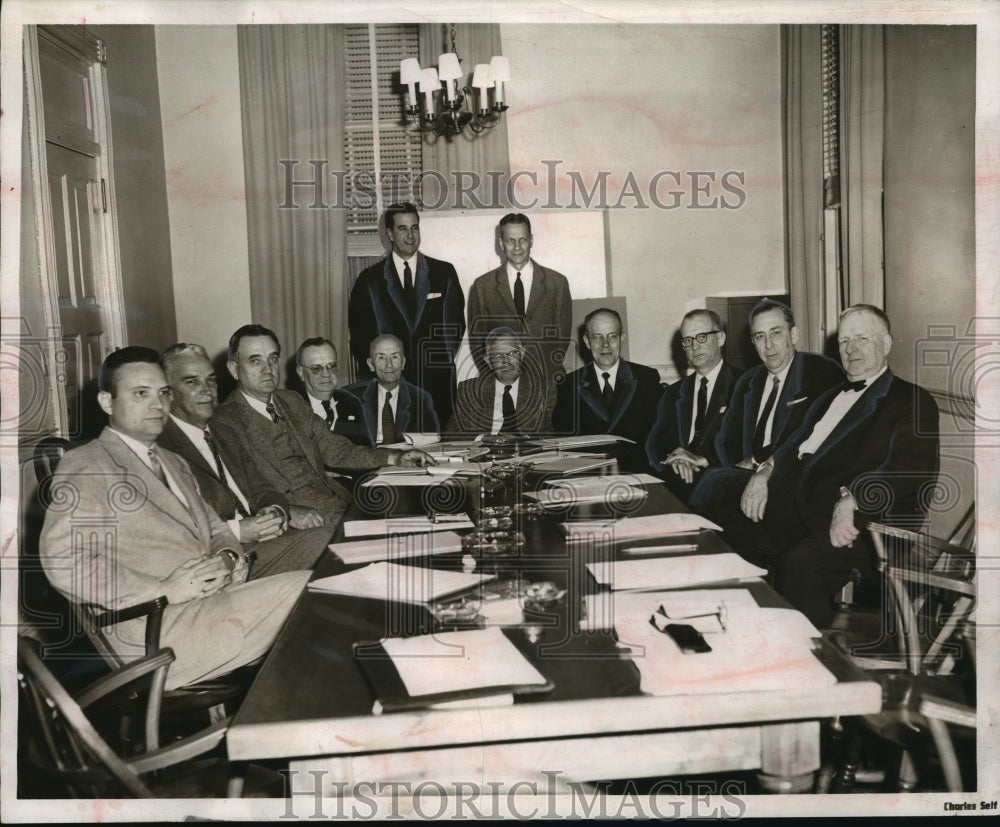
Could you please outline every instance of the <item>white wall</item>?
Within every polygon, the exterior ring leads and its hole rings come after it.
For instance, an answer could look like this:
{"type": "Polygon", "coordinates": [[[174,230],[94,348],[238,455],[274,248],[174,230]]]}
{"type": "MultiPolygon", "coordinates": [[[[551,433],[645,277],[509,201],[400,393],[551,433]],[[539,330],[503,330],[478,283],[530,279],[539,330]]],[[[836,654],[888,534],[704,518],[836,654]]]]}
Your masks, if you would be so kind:
{"type": "Polygon", "coordinates": [[[203,344],[213,357],[224,349],[233,330],[250,321],[249,272],[236,26],[157,26],[156,31],[157,68],[159,79],[178,340],[203,344]]]}
{"type": "MultiPolygon", "coordinates": [[[[522,176],[519,197],[525,205],[538,196],[536,208],[551,203],[547,184],[556,183],[555,203],[565,208],[575,202],[569,171],[576,171],[589,189],[606,169],[609,219],[611,292],[628,298],[631,358],[674,373],[668,345],[682,314],[708,295],[731,291],[768,291],[784,284],[779,27],[775,26],[567,26],[505,25],[501,27],[503,51],[511,63],[508,122],[512,176],[522,169],[537,174],[537,187],[522,176]],[[648,196],[649,185],[662,170],[680,173],[680,187],[673,177],[661,177],[657,196],[663,209],[648,196]],[[615,209],[621,191],[629,186],[632,173],[646,208],[627,195],[615,209]],[[728,191],[720,183],[728,171],[745,175],[744,183],[731,176],[728,191]],[[714,173],[713,182],[691,173],[714,173]],[[706,193],[693,192],[693,186],[709,187],[706,193]],[[739,208],[721,209],[723,202],[739,208]]],[[[540,261],[561,270],[559,261],[540,261]]]]}

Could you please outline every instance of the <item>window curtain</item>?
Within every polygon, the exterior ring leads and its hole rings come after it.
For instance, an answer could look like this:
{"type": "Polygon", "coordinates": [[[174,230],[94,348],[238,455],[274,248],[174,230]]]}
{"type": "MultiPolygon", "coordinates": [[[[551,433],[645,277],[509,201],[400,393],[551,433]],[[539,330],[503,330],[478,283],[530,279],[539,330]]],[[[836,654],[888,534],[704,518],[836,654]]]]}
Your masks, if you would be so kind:
{"type": "Polygon", "coordinates": [[[841,149],[842,215],[841,253],[843,276],[842,294],[846,306],[862,302],[884,308],[885,295],[883,241],[883,162],[885,99],[884,26],[847,25],[841,28],[841,149]]]}
{"type": "MultiPolygon", "coordinates": [[[[435,137],[431,134],[424,136],[422,156],[423,170],[440,172],[447,180],[449,197],[440,207],[446,209],[507,206],[506,187],[510,171],[507,128],[508,111],[497,125],[476,135],[467,126],[460,135],[435,137]],[[499,186],[492,184],[486,172],[494,172],[494,181],[499,177],[499,186]],[[457,191],[460,187],[466,191],[459,199],[457,191]],[[476,179],[471,176],[479,176],[478,186],[472,186],[476,179]]],[[[499,24],[462,24],[455,26],[457,48],[466,83],[470,83],[475,63],[488,63],[492,56],[502,54],[499,24]]],[[[423,67],[438,65],[440,54],[451,51],[449,24],[420,24],[419,30],[420,62],[423,67]]],[[[440,195],[429,192],[427,198],[433,202],[440,199],[440,195]]],[[[478,103],[471,101],[468,105],[475,107],[478,103]]]]}
{"type": "Polygon", "coordinates": [[[349,359],[347,321],[346,220],[344,211],[335,206],[343,202],[342,194],[335,191],[336,171],[343,170],[343,91],[344,87],[343,28],[336,25],[266,25],[238,27],[238,40],[249,252],[252,321],[270,327],[278,335],[284,356],[289,358],[304,338],[324,335],[335,343],[341,363],[349,359]],[[321,180],[321,187],[295,186],[289,199],[287,177],[295,182],[321,180]],[[278,162],[295,160],[294,166],[278,162]]]}
{"type": "Polygon", "coordinates": [[[783,25],[781,31],[782,73],[782,99],[785,207],[786,264],[792,308],[800,334],[800,348],[822,354],[825,346],[824,313],[823,186],[821,68],[821,37],[819,25],[783,25]]]}

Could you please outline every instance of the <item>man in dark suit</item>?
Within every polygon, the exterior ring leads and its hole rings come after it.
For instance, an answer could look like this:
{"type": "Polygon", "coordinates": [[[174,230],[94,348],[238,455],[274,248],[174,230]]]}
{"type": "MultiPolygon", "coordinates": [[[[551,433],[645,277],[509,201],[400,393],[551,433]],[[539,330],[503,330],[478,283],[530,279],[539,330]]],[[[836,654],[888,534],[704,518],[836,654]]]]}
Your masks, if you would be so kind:
{"type": "Polygon", "coordinates": [[[727,532],[727,542],[745,544],[735,549],[742,554],[761,553],[777,561],[777,584],[782,595],[821,629],[833,616],[832,599],[856,569],[863,579],[874,577],[873,548],[865,528],[871,520],[919,529],[932,496],[938,468],[938,410],[932,397],[922,389],[895,376],[886,364],[892,344],[890,321],[881,309],[863,304],[850,307],[841,315],[838,333],[839,347],[847,381],[821,395],[809,410],[800,429],[754,472],[740,502],[744,516],[761,530],[753,534],[727,532]]]}
{"type": "Polygon", "coordinates": [[[628,447],[623,458],[630,466],[645,468],[645,444],[655,419],[661,391],[659,375],[655,369],[620,359],[621,349],[626,335],[620,315],[614,309],[600,308],[588,314],[584,324],[584,341],[592,355],[592,362],[571,373],[559,387],[553,416],[554,430],[577,434],[614,434],[631,440],[637,445],[628,447]]]}
{"type": "Polygon", "coordinates": [[[751,339],[762,363],[739,377],[715,442],[718,466],[705,470],[690,500],[691,508],[708,513],[735,507],[754,469],[774,453],[800,426],[810,405],[827,390],[843,382],[843,373],[835,361],[819,355],[796,350],[799,334],[791,309],[775,300],[765,299],[754,305],[749,315],[751,339]]]}
{"type": "Polygon", "coordinates": [[[660,399],[656,421],[646,443],[647,459],[652,469],[660,474],[671,490],[683,501],[687,502],[702,469],[718,462],[713,445],[739,372],[723,361],[722,350],[726,339],[721,320],[715,312],[707,309],[696,309],[684,314],[680,330],[682,347],[694,372],[668,387],[660,399]]]}
{"type": "Polygon", "coordinates": [[[336,348],[330,340],[320,337],[313,337],[303,341],[296,353],[296,373],[302,382],[306,400],[314,413],[324,419],[331,431],[345,436],[356,444],[367,445],[369,441],[360,404],[354,395],[337,387],[338,377],[337,371],[338,365],[336,348]]]}
{"type": "Polygon", "coordinates": [[[538,372],[550,386],[562,373],[562,363],[572,332],[572,302],[567,278],[554,270],[541,266],[530,257],[533,240],[529,218],[521,213],[511,213],[502,218],[499,225],[499,239],[506,261],[500,267],[477,278],[470,289],[468,306],[470,348],[482,375],[489,367],[485,362],[485,340],[489,331],[501,326],[509,327],[520,333],[527,360],[538,367],[538,372]]]}
{"type": "Polygon", "coordinates": [[[233,479],[232,473],[207,424],[218,403],[216,374],[204,348],[196,344],[176,344],[161,353],[160,362],[171,390],[170,412],[157,443],[187,460],[203,497],[249,552],[255,552],[256,560],[251,569],[251,579],[283,571],[311,569],[329,543],[332,533],[328,527],[288,531],[288,516],[282,505],[284,498],[262,479],[252,480],[251,496],[241,490],[233,479]]]}
{"type": "MultiPolygon", "coordinates": [[[[65,454],[52,480],[52,500],[40,539],[40,556],[50,582],[69,600],[118,610],[163,596],[169,600],[162,617],[160,645],[174,649],[175,659],[166,675],[167,690],[224,674],[256,660],[267,652],[311,574],[307,571],[286,572],[246,582],[248,564],[241,544],[199,493],[198,485],[185,459],[155,445],[165,422],[171,392],[154,350],[131,346],[111,353],[100,368],[98,401],[110,421],[98,438],[65,454]]],[[[145,618],[116,623],[107,636],[110,646],[127,659],[145,654],[145,618]]]]}
{"type": "Polygon", "coordinates": [[[390,256],[361,272],[351,291],[349,310],[351,350],[359,369],[359,379],[370,379],[375,375],[367,366],[368,349],[372,340],[383,334],[394,334],[402,343],[406,360],[405,379],[429,392],[440,419],[447,419],[452,409],[456,380],[454,360],[465,331],[465,298],[454,268],[450,263],[427,257],[417,251],[421,242],[418,212],[412,204],[396,204],[385,211],[385,226],[391,245],[390,256]]]}
{"type": "Polygon", "coordinates": [[[325,467],[367,469],[388,465],[421,466],[435,462],[421,451],[392,451],[355,445],[343,436],[329,432],[325,422],[315,415],[300,395],[292,391],[277,389],[280,358],[280,347],[273,332],[259,325],[247,325],[238,329],[230,339],[227,367],[239,386],[216,410],[209,423],[216,440],[228,461],[232,462],[233,479],[246,491],[258,477],[271,485],[285,501],[281,503],[289,514],[292,528],[305,528],[336,524],[351,500],[350,491],[325,473],[325,467]]]}
{"type": "Polygon", "coordinates": [[[506,326],[494,330],[487,336],[485,354],[489,370],[477,378],[464,381],[459,385],[454,412],[445,430],[450,436],[471,437],[479,435],[518,434],[538,435],[548,433],[551,429],[554,394],[547,391],[538,375],[525,364],[525,351],[518,333],[506,326]]]}
{"type": "Polygon", "coordinates": [[[368,366],[376,374],[376,379],[351,385],[347,390],[353,398],[361,403],[368,442],[372,446],[403,441],[406,433],[440,433],[440,427],[430,395],[425,391],[401,378],[406,361],[402,351],[402,344],[397,337],[388,334],[375,338],[371,344],[368,366]]]}

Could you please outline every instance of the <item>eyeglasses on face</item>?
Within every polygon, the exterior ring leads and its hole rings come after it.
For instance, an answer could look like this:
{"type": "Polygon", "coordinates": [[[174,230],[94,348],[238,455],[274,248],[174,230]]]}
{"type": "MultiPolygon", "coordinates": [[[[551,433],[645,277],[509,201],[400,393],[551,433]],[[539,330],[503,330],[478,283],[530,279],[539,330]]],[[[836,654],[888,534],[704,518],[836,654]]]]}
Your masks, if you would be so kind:
{"type": "Polygon", "coordinates": [[[487,354],[487,359],[490,361],[495,361],[512,362],[520,359],[522,354],[519,350],[506,351],[506,352],[495,351],[487,354]]]}
{"type": "Polygon", "coordinates": [[[331,364],[319,365],[309,365],[305,366],[308,371],[315,376],[320,376],[325,373],[334,374],[337,368],[337,363],[329,363],[331,364]]]}
{"type": "Polygon", "coordinates": [[[699,333],[692,337],[683,337],[681,340],[682,347],[688,349],[692,347],[696,340],[699,344],[703,344],[708,340],[708,336],[720,333],[722,332],[719,330],[713,330],[705,332],[699,333]]]}
{"type": "Polygon", "coordinates": [[[598,334],[594,335],[589,335],[588,338],[594,343],[598,345],[603,345],[607,344],[614,345],[618,344],[621,339],[621,334],[614,333],[605,335],[598,334]]]}

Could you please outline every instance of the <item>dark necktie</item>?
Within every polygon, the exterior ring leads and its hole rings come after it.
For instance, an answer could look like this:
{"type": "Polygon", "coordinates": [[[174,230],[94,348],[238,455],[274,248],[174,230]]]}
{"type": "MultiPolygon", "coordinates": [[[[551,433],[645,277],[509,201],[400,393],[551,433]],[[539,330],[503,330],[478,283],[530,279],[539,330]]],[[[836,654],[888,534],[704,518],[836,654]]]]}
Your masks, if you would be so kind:
{"type": "Polygon", "coordinates": [[[866,381],[864,380],[853,381],[845,380],[841,388],[842,391],[847,392],[847,391],[858,392],[862,391],[866,385],[866,381]]]}
{"type": "Polygon", "coordinates": [[[273,423],[277,423],[283,418],[281,414],[277,411],[272,401],[269,400],[266,406],[266,411],[270,417],[273,423]]]}
{"type": "Polygon", "coordinates": [[[387,392],[381,414],[382,436],[382,443],[392,443],[396,441],[394,419],[390,401],[392,397],[392,392],[387,392]]]}
{"type": "Polygon", "coordinates": [[[601,375],[604,382],[602,390],[602,395],[606,406],[609,412],[612,410],[614,394],[614,391],[610,383],[610,374],[604,371],[601,375]]]}
{"type": "Polygon", "coordinates": [[[415,320],[416,312],[416,296],[411,269],[408,262],[404,262],[403,287],[404,297],[407,310],[411,320],[415,320]]]}
{"type": "Polygon", "coordinates": [[[514,401],[511,394],[512,386],[505,384],[502,399],[502,410],[503,422],[499,433],[516,432],[516,411],[514,401]]]}
{"type": "Polygon", "coordinates": [[[153,446],[148,449],[148,454],[151,469],[155,476],[163,483],[169,487],[164,470],[158,456],[157,448],[153,446]]]}
{"type": "Polygon", "coordinates": [[[523,321],[526,313],[524,287],[520,272],[518,272],[516,278],[514,289],[514,302],[516,311],[523,321]]]}
{"type": "Polygon", "coordinates": [[[774,375],[771,389],[755,428],[752,447],[753,458],[758,462],[764,461],[770,453],[765,451],[765,447],[770,445],[772,439],[765,440],[768,420],[772,412],[776,402],[780,382],[778,377],[774,375]]]}
{"type": "MultiPolygon", "coordinates": [[[[226,487],[231,489],[225,469],[218,448],[210,431],[206,428],[203,432],[204,438],[210,449],[214,462],[219,481],[226,487]]],[[[235,508],[242,518],[250,516],[240,501],[239,497],[234,494],[235,508]]]]}
{"type": "Polygon", "coordinates": [[[325,413],[325,420],[328,427],[334,423],[335,419],[335,414],[333,405],[331,404],[331,400],[320,400],[325,413]]]}
{"type": "Polygon", "coordinates": [[[695,419],[694,426],[694,434],[690,444],[695,445],[699,442],[703,430],[708,398],[708,377],[701,377],[697,398],[695,419]]]}

